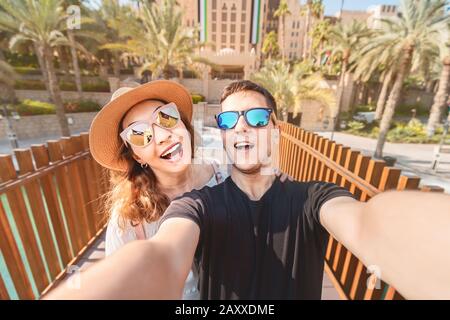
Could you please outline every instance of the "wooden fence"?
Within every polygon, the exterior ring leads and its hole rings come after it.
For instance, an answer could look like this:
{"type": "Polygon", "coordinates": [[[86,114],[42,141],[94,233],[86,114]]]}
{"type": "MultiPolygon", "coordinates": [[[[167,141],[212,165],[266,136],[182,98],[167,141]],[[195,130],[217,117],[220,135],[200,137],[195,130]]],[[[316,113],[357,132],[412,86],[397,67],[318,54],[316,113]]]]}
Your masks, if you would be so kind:
{"type": "MultiPolygon", "coordinates": [[[[99,197],[109,189],[108,180],[104,170],[91,157],[88,147],[88,133],[55,141],[49,141],[46,145],[34,145],[30,149],[14,150],[19,169],[17,174],[11,155],[0,155],[0,272],[0,299],[35,299],[65,276],[67,266],[73,265],[104,229],[104,222],[100,213],[102,204],[99,197]]],[[[334,142],[286,123],[280,123],[282,130],[280,144],[281,169],[300,181],[319,180],[333,182],[348,189],[362,201],[366,201],[378,193],[390,189],[418,189],[420,178],[403,176],[399,169],[386,166],[383,161],[375,160],[334,142]]],[[[373,284],[377,281],[356,257],[330,236],[326,253],[325,270],[343,299],[402,299],[401,295],[392,287],[382,281],[379,290],[366,285],[368,281],[373,284]]],[[[422,191],[443,191],[440,187],[422,187],[422,191]]]]}
{"type": "MultiPolygon", "coordinates": [[[[280,123],[281,127],[280,154],[281,170],[289,174],[299,181],[312,181],[317,180],[331,182],[346,188],[362,201],[366,201],[380,192],[391,189],[404,190],[418,190],[420,178],[402,175],[400,169],[386,166],[385,162],[373,159],[349,148],[313,133],[305,131],[298,127],[285,123],[280,123]]],[[[326,253],[325,264],[325,269],[342,299],[384,299],[388,300],[395,299],[403,299],[401,295],[392,287],[382,281],[377,281],[375,273],[370,273],[358,259],[341,244],[330,236],[326,253]]],[[[442,192],[443,188],[432,186],[424,186],[420,190],[442,192]]]]}
{"type": "Polygon", "coordinates": [[[103,170],[91,157],[88,146],[88,133],[64,138],[57,141],[48,141],[47,145],[35,145],[28,149],[18,149],[14,151],[19,169],[17,174],[11,155],[0,155],[0,236],[0,272],[0,299],[36,299],[44,292],[65,275],[67,266],[74,264],[87,248],[100,234],[104,227],[104,222],[102,217],[100,196],[108,190],[108,180],[103,170]]]}

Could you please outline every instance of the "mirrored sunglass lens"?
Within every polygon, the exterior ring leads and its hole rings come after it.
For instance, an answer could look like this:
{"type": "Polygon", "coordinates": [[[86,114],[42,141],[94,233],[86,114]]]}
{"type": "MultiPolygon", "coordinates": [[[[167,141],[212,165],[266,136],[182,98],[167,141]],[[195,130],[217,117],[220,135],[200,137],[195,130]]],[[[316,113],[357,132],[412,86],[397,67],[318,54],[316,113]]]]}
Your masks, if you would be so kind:
{"type": "Polygon", "coordinates": [[[145,124],[137,124],[133,126],[132,126],[128,132],[127,135],[127,140],[132,144],[138,146],[144,146],[150,143],[152,139],[153,135],[153,133],[152,129],[149,125],[145,124]]]}
{"type": "Polygon", "coordinates": [[[157,123],[162,126],[166,128],[172,128],[177,124],[180,117],[178,110],[174,107],[166,107],[159,111],[158,112],[157,119],[157,123]]]}
{"type": "Polygon", "coordinates": [[[248,111],[246,115],[247,120],[250,125],[256,127],[262,127],[267,125],[269,121],[270,116],[270,112],[268,110],[262,109],[254,109],[249,111],[248,111]]]}
{"type": "Polygon", "coordinates": [[[238,118],[238,116],[236,113],[232,112],[226,112],[218,115],[218,125],[220,129],[229,129],[235,126],[238,118]]]}

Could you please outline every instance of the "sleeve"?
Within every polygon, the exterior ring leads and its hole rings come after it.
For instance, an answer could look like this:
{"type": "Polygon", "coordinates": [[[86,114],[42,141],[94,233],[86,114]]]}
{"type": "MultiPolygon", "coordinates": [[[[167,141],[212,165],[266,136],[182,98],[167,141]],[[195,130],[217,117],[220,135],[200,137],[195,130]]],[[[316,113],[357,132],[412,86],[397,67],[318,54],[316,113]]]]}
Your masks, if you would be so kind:
{"type": "Polygon", "coordinates": [[[201,234],[203,229],[204,223],[204,203],[196,190],[185,194],[177,199],[173,200],[159,221],[158,228],[162,225],[163,222],[169,219],[174,218],[183,218],[188,219],[194,222],[198,225],[200,229],[201,234]]]}
{"type": "Polygon", "coordinates": [[[110,255],[119,249],[127,243],[137,239],[135,235],[134,230],[127,224],[124,229],[119,226],[119,219],[117,213],[113,211],[108,223],[105,240],[105,257],[110,255]]]}
{"type": "Polygon", "coordinates": [[[304,209],[310,223],[312,222],[320,224],[320,210],[323,204],[332,199],[338,197],[350,197],[354,198],[353,194],[348,191],[348,190],[333,183],[324,182],[320,181],[313,181],[308,184],[307,197],[304,209]]]}

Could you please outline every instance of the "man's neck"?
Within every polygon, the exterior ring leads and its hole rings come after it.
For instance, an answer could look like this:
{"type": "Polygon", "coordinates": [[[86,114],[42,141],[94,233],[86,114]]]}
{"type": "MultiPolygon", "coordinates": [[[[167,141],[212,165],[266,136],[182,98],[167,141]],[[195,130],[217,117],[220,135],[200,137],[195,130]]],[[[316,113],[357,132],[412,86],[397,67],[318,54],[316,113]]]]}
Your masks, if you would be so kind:
{"type": "Polygon", "coordinates": [[[255,201],[259,200],[266,192],[272,185],[274,181],[276,176],[272,174],[270,175],[264,175],[258,172],[252,174],[248,174],[244,173],[233,167],[231,174],[231,178],[236,185],[245,193],[246,193],[250,200],[255,201]]]}

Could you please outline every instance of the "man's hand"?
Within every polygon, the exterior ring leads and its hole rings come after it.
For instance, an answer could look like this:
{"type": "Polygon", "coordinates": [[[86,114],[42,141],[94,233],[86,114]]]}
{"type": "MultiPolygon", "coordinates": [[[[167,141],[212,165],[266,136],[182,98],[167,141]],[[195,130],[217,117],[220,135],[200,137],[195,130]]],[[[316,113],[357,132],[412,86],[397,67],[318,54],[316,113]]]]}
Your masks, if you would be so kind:
{"type": "Polygon", "coordinates": [[[359,202],[349,197],[338,197],[326,202],[321,209],[320,215],[322,225],[340,242],[363,262],[367,266],[376,266],[381,273],[381,279],[392,285],[404,296],[409,299],[450,299],[450,195],[412,191],[391,191],[382,193],[374,197],[366,203],[359,202]]]}

